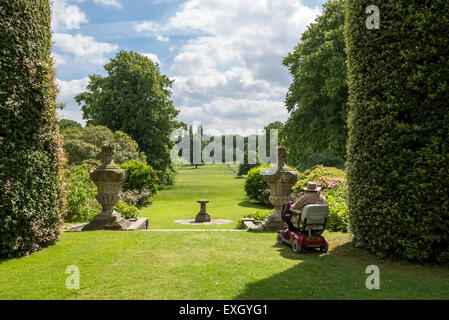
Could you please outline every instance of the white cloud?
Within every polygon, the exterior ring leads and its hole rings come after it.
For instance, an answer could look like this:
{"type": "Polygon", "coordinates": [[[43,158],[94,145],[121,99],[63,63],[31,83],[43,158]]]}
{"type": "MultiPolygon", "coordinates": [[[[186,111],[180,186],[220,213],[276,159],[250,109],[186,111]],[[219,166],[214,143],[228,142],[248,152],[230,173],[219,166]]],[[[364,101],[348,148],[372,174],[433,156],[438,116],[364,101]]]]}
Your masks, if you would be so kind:
{"type": "Polygon", "coordinates": [[[57,67],[66,64],[68,62],[68,58],[65,55],[54,52],[51,53],[53,54],[51,54],[54,60],[55,66],[57,67]]]}
{"type": "Polygon", "coordinates": [[[54,33],[53,38],[55,42],[55,48],[61,51],[72,54],[76,58],[81,62],[87,62],[95,64],[101,64],[106,61],[105,54],[109,54],[117,50],[118,46],[107,43],[101,42],[97,42],[93,37],[87,36],[80,34],[73,35],[64,33],[54,33]]]}
{"type": "Polygon", "coordinates": [[[156,54],[150,53],[142,53],[142,55],[148,58],[154,62],[155,63],[159,64],[160,67],[161,63],[159,59],[156,54]]]}
{"type": "Polygon", "coordinates": [[[182,46],[174,60],[170,72],[175,80],[173,90],[174,105],[182,105],[180,114],[181,118],[206,121],[207,125],[221,126],[221,119],[226,119],[226,123],[250,126],[256,128],[269,122],[286,119],[286,112],[282,102],[291,79],[287,71],[282,65],[282,60],[300,40],[300,35],[319,13],[317,8],[312,9],[295,0],[266,0],[262,1],[244,0],[235,1],[227,0],[187,0],[176,13],[165,22],[147,21],[135,25],[136,31],[152,36],[159,35],[165,36],[186,35],[190,37],[182,46]],[[221,108],[227,109],[226,105],[235,107],[235,119],[229,119],[229,113],[220,112],[221,108]],[[192,119],[193,115],[199,118],[192,119]],[[241,111],[243,107],[246,112],[241,111]]]}
{"type": "Polygon", "coordinates": [[[86,122],[82,117],[82,111],[78,110],[69,110],[63,109],[65,110],[58,110],[57,112],[60,120],[61,119],[66,119],[73,120],[84,125],[86,124],[86,122]]]}
{"type": "Polygon", "coordinates": [[[188,123],[201,122],[206,132],[217,130],[223,132],[228,131],[239,134],[251,132],[254,133],[256,129],[261,129],[267,124],[275,120],[285,121],[288,117],[288,115],[282,101],[273,101],[262,99],[258,100],[225,98],[226,99],[216,99],[210,103],[199,106],[192,107],[184,106],[180,107],[180,120],[188,123]]]}
{"type": "Polygon", "coordinates": [[[65,104],[65,108],[61,111],[58,112],[61,118],[70,119],[84,124],[85,122],[82,118],[82,113],[78,104],[74,101],[74,97],[79,93],[85,91],[90,79],[86,77],[81,79],[75,80],[67,81],[56,79],[59,90],[57,101],[65,104]]]}
{"type": "Polygon", "coordinates": [[[63,103],[67,103],[72,102],[76,94],[83,92],[86,88],[89,82],[89,79],[90,78],[86,77],[81,79],[75,80],[67,81],[56,79],[56,82],[58,86],[59,90],[58,98],[58,102],[63,103]]]}
{"type": "MultiPolygon", "coordinates": [[[[52,19],[51,23],[53,31],[58,32],[75,29],[79,29],[81,24],[88,22],[87,16],[80,10],[78,6],[71,4],[70,5],[68,0],[53,0],[52,3],[52,19]]],[[[80,1],[74,1],[77,2],[82,2],[80,1]]]]}
{"type": "Polygon", "coordinates": [[[169,40],[169,38],[167,37],[162,36],[157,34],[156,36],[156,40],[163,42],[168,42],[169,40]]]}
{"type": "Polygon", "coordinates": [[[123,8],[121,4],[118,0],[95,0],[93,1],[97,4],[100,4],[106,6],[110,6],[114,7],[118,9],[122,9],[123,8]]]}

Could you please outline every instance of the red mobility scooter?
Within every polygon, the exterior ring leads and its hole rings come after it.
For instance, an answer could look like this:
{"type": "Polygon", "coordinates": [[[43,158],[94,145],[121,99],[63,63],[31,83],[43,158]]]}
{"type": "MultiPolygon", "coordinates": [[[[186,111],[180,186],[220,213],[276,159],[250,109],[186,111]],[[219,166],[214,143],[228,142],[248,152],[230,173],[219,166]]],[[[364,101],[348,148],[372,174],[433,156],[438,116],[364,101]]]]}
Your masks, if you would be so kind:
{"type": "Polygon", "coordinates": [[[287,222],[286,220],[285,214],[292,213],[292,217],[297,215],[296,219],[290,219],[295,221],[290,221],[294,228],[291,230],[288,228],[284,230],[279,230],[277,236],[277,242],[280,244],[289,244],[294,252],[299,253],[306,251],[308,249],[312,249],[319,248],[321,252],[328,252],[328,242],[322,235],[325,228],[327,217],[329,213],[328,205],[322,204],[316,204],[306,205],[301,212],[301,210],[290,209],[290,203],[283,206],[282,215],[283,220],[287,222]]]}

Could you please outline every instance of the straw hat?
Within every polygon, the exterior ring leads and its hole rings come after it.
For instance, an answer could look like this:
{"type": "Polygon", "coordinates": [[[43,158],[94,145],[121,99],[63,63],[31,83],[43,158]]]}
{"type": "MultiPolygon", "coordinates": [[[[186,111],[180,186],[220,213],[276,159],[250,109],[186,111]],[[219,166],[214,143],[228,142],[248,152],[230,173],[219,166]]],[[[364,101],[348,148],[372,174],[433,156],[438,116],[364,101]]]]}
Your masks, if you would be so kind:
{"type": "Polygon", "coordinates": [[[307,187],[302,189],[305,191],[312,191],[317,192],[321,190],[321,188],[319,187],[317,187],[316,182],[312,182],[312,181],[307,183],[307,187]]]}

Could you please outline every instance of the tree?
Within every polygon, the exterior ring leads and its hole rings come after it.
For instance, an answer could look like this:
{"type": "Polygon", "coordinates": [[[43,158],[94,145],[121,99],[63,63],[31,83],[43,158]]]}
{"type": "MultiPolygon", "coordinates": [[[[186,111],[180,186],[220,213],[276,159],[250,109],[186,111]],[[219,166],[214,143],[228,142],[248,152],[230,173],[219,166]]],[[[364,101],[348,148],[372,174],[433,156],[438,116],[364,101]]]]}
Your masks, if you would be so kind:
{"type": "Polygon", "coordinates": [[[82,106],[83,118],[87,120],[87,125],[103,125],[114,131],[120,130],[126,133],[136,141],[141,149],[146,154],[148,163],[157,170],[162,183],[168,184],[172,183],[173,166],[170,159],[170,151],[174,144],[170,137],[173,130],[182,127],[181,123],[175,120],[179,112],[174,106],[170,99],[172,82],[169,78],[161,74],[158,65],[153,63],[149,58],[134,52],[121,51],[104,66],[108,76],[92,75],[86,91],[77,95],[74,99],[82,106]]]}
{"type": "Polygon", "coordinates": [[[68,158],[68,164],[73,165],[78,165],[87,160],[102,160],[101,150],[104,143],[108,142],[114,144],[115,150],[114,161],[119,164],[129,161],[137,161],[146,163],[146,157],[144,153],[139,151],[137,142],[126,134],[120,131],[113,132],[105,126],[95,126],[89,125],[84,128],[70,127],[62,131],[64,138],[64,149],[66,150],[68,158]]]}
{"type": "Polygon", "coordinates": [[[73,120],[65,119],[61,119],[59,122],[60,129],[61,131],[66,129],[69,128],[76,128],[81,129],[82,127],[83,126],[79,123],[73,120]]]}
{"type": "Polygon", "coordinates": [[[27,255],[53,243],[57,240],[62,226],[65,198],[63,175],[64,155],[62,147],[62,138],[58,132],[56,117],[56,100],[57,90],[54,80],[53,62],[50,56],[51,48],[50,4],[48,0],[11,0],[0,3],[0,48],[0,176],[0,257],[27,255]]]}
{"type": "Polygon", "coordinates": [[[346,1],[346,32],[349,78],[349,130],[347,172],[349,217],[356,244],[379,256],[391,256],[418,261],[432,260],[449,263],[449,128],[448,124],[449,114],[449,36],[448,29],[449,13],[447,0],[421,1],[416,0],[406,1],[389,0],[375,1],[380,11],[380,29],[368,29],[364,21],[373,18],[365,10],[372,2],[364,0],[346,1]]]}
{"type": "Polygon", "coordinates": [[[347,111],[347,74],[344,35],[344,0],[332,0],[324,5],[323,14],[314,21],[302,35],[301,41],[289,55],[284,58],[283,64],[288,68],[293,78],[293,82],[290,86],[285,101],[287,109],[291,114],[285,125],[283,132],[285,143],[289,150],[288,162],[296,167],[310,160],[310,156],[325,152],[333,154],[344,160],[346,152],[347,131],[346,127],[347,111]]]}

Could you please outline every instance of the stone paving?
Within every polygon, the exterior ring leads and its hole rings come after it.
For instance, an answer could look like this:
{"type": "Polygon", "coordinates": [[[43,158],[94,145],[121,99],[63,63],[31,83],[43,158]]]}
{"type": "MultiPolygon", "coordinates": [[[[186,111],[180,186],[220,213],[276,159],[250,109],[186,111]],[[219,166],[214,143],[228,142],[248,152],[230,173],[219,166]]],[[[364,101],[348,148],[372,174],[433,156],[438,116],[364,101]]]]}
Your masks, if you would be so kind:
{"type": "Polygon", "coordinates": [[[174,220],[173,222],[185,225],[194,225],[198,226],[209,225],[216,225],[232,223],[233,221],[234,220],[222,219],[211,219],[211,221],[205,222],[195,222],[195,219],[181,219],[179,220],[174,220]]]}

